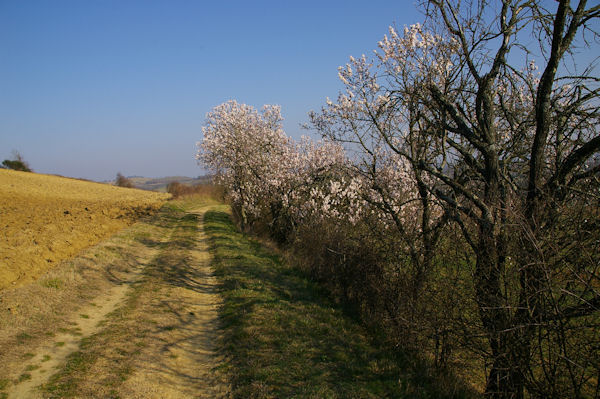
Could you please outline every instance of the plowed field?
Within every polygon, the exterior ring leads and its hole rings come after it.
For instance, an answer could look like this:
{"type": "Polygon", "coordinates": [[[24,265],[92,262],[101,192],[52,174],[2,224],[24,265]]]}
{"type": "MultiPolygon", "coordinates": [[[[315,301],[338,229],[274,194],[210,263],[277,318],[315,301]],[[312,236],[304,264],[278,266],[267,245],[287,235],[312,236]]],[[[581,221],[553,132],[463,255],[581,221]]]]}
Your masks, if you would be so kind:
{"type": "Polygon", "coordinates": [[[151,213],[159,208],[169,196],[168,194],[116,187],[104,184],[46,175],[13,171],[0,169],[0,289],[12,286],[16,286],[35,279],[61,261],[74,255],[84,248],[97,243],[102,239],[131,224],[140,216],[151,213]]]}

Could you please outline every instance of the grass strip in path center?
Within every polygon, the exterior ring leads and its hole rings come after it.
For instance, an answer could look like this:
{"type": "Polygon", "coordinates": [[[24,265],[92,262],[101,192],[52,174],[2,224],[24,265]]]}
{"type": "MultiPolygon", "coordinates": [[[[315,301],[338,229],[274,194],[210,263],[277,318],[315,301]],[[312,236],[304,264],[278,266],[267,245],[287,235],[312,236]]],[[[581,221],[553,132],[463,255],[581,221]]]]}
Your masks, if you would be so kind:
{"type": "Polygon", "coordinates": [[[229,358],[228,369],[234,398],[441,398],[455,395],[437,391],[427,378],[416,378],[400,368],[403,362],[400,356],[374,344],[362,327],[325,297],[318,287],[298,271],[288,266],[277,256],[237,230],[232,223],[224,206],[207,212],[204,217],[204,228],[209,237],[214,258],[215,274],[219,280],[224,301],[220,316],[224,332],[222,345],[229,358]]]}

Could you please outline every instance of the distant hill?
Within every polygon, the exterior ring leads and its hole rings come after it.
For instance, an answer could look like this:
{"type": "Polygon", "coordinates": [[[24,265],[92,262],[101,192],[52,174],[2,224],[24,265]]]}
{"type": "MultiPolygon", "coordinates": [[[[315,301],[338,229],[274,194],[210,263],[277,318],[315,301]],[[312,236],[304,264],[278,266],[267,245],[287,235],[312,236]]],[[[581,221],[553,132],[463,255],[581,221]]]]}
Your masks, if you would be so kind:
{"type": "Polygon", "coordinates": [[[195,178],[183,176],[173,176],[157,178],[151,178],[135,176],[128,176],[127,178],[134,184],[136,188],[152,191],[165,192],[168,185],[173,182],[178,182],[185,185],[194,186],[194,185],[210,183],[212,177],[208,176],[200,176],[195,178]]]}

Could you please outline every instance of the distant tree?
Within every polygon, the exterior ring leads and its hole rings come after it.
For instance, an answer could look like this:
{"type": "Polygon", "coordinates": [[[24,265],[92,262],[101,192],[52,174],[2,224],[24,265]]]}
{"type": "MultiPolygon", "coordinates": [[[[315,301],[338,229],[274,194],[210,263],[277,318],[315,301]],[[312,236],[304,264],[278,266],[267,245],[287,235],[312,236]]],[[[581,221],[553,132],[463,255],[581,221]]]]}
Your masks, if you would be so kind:
{"type": "Polygon", "coordinates": [[[119,172],[116,177],[115,185],[120,187],[133,188],[134,188],[134,186],[133,182],[129,179],[125,177],[119,172]]]}
{"type": "Polygon", "coordinates": [[[23,158],[21,154],[17,151],[13,151],[12,155],[13,159],[11,160],[7,159],[2,162],[3,167],[5,168],[19,171],[32,172],[32,170],[27,162],[23,158]]]}

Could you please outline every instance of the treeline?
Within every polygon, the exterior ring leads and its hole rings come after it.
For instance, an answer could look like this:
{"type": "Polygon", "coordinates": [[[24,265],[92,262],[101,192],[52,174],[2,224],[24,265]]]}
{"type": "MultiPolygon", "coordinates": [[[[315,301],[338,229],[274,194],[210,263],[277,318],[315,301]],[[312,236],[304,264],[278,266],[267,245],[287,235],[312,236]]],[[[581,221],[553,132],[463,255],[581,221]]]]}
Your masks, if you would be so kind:
{"type": "Polygon", "coordinates": [[[265,231],[304,261],[301,265],[342,300],[355,306],[365,321],[383,330],[391,342],[420,353],[440,368],[461,368],[470,375],[481,378],[486,395],[495,398],[599,397],[600,393],[600,190],[599,79],[593,75],[593,66],[571,58],[583,46],[597,49],[591,22],[600,16],[600,7],[561,0],[551,5],[541,1],[463,2],[423,1],[426,23],[406,27],[402,33],[391,28],[372,57],[353,58],[338,74],[346,89],[319,111],[310,113],[311,126],[323,136],[323,141],[293,140],[282,131],[279,107],[266,105],[261,112],[232,100],[217,107],[207,117],[198,156],[224,186],[242,228],[265,231]]]}
{"type": "Polygon", "coordinates": [[[173,198],[177,198],[194,195],[199,195],[208,196],[214,198],[223,198],[224,194],[221,188],[213,184],[204,183],[192,185],[183,184],[177,181],[168,184],[166,190],[168,193],[172,194],[173,198]]]}

